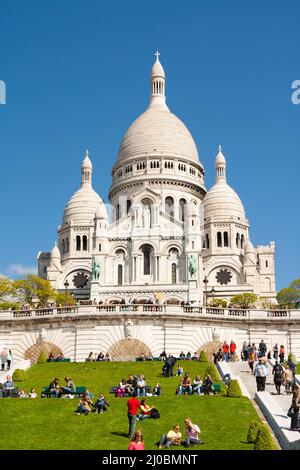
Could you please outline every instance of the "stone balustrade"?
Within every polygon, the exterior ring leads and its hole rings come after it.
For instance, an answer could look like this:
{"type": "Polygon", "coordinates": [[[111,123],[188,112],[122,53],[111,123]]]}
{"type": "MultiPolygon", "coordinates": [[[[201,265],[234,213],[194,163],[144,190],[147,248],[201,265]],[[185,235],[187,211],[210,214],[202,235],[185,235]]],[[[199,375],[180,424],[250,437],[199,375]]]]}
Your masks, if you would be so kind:
{"type": "Polygon", "coordinates": [[[36,309],[12,311],[0,311],[0,321],[11,320],[22,320],[32,318],[44,317],[53,318],[59,316],[61,317],[95,315],[111,313],[112,315],[117,314],[129,314],[134,315],[155,313],[156,314],[185,317],[206,317],[235,320],[246,319],[250,321],[260,320],[277,321],[291,319],[294,321],[300,320],[300,310],[251,310],[235,309],[194,306],[143,304],[118,304],[114,305],[108,304],[103,304],[99,305],[83,305],[68,307],[57,307],[41,309],[36,309]]]}

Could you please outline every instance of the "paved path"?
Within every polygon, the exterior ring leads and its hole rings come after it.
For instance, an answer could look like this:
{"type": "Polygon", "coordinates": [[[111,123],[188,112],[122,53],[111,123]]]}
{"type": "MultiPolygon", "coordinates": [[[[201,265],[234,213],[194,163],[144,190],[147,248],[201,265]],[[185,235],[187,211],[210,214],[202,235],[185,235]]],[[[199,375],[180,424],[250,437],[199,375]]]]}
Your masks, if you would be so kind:
{"type": "MultiPolygon", "coordinates": [[[[238,375],[244,384],[253,399],[257,390],[255,377],[251,373],[251,371],[248,365],[248,362],[239,360],[241,361],[229,362],[228,365],[233,374],[238,375]]],[[[269,373],[267,377],[265,390],[269,392],[285,414],[286,414],[291,404],[292,398],[292,394],[286,395],[284,386],[281,387],[282,394],[278,396],[273,381],[272,368],[268,363],[269,373]]]]}

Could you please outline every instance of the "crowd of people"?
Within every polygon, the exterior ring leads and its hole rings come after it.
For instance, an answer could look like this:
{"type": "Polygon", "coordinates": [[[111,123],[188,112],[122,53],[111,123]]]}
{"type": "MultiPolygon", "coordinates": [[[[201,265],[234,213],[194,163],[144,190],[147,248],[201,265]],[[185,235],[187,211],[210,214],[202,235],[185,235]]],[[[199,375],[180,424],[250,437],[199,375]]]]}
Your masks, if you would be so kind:
{"type": "Polygon", "coordinates": [[[99,352],[98,356],[96,353],[95,353],[91,351],[86,359],[86,362],[98,362],[111,361],[111,357],[109,353],[104,354],[103,352],[99,352]]]}
{"type": "Polygon", "coordinates": [[[192,381],[189,373],[187,371],[184,375],[183,374],[183,369],[179,365],[180,369],[177,369],[176,375],[180,375],[183,375],[179,385],[176,390],[176,395],[181,395],[185,394],[192,395],[195,393],[199,395],[213,395],[213,381],[211,375],[207,374],[202,382],[199,374],[196,375],[194,380],[192,381]],[[178,371],[182,372],[182,374],[179,374],[178,371]]]}

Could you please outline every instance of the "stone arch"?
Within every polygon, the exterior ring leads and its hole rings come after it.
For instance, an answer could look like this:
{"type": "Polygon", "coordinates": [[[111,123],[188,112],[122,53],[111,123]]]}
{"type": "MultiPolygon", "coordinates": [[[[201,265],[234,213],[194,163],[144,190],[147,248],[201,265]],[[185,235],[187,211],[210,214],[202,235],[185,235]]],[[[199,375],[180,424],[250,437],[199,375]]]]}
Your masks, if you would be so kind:
{"type": "Polygon", "coordinates": [[[112,345],[108,351],[111,357],[111,361],[133,361],[137,357],[142,355],[140,354],[146,354],[149,352],[149,348],[146,344],[139,340],[124,339],[117,342],[112,345]]]}
{"type": "Polygon", "coordinates": [[[213,353],[215,353],[221,348],[223,343],[217,340],[214,340],[203,344],[198,350],[199,356],[201,351],[204,351],[208,359],[208,361],[212,361],[213,359],[213,353]]]}
{"type": "Polygon", "coordinates": [[[51,352],[53,353],[54,357],[57,357],[62,351],[58,346],[53,343],[47,342],[40,342],[42,343],[37,343],[33,345],[26,350],[24,354],[24,358],[30,360],[32,364],[36,364],[41,353],[45,352],[46,355],[48,359],[48,357],[51,352]]]}

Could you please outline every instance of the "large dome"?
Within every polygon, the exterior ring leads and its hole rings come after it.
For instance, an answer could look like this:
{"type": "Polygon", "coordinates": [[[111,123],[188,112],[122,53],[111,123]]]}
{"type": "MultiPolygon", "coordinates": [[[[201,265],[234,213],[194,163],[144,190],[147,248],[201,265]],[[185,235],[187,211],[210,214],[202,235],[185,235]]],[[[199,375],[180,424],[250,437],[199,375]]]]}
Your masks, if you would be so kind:
{"type": "Polygon", "coordinates": [[[169,111],[166,106],[150,106],[141,116],[134,121],[125,134],[121,142],[118,155],[118,161],[122,161],[147,154],[157,153],[158,155],[163,153],[167,156],[173,156],[181,158],[185,158],[199,164],[199,159],[197,149],[194,141],[189,131],[182,121],[169,111]]]}

